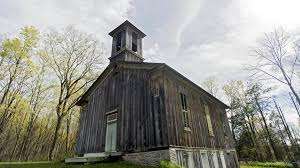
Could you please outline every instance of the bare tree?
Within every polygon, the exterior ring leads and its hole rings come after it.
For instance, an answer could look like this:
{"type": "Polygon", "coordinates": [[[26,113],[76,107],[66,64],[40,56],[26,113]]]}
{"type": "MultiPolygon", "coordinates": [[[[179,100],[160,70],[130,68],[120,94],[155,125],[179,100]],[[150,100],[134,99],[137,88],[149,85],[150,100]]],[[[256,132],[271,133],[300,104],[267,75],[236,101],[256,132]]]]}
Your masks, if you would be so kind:
{"type": "Polygon", "coordinates": [[[217,95],[219,91],[219,88],[218,81],[216,77],[211,77],[213,76],[206,78],[201,84],[201,86],[203,86],[205,90],[214,96],[218,96],[217,95]]]}
{"type": "Polygon", "coordinates": [[[256,65],[248,67],[253,71],[253,75],[259,78],[263,77],[267,77],[267,79],[273,79],[287,86],[290,90],[295,98],[298,105],[300,105],[300,98],[294,85],[294,78],[296,74],[296,69],[299,68],[299,54],[300,48],[296,41],[286,32],[282,28],[276,29],[270,33],[266,33],[259,46],[254,51],[257,61],[256,65]]]}
{"type": "Polygon", "coordinates": [[[59,131],[61,127],[63,119],[69,114],[76,103],[84,88],[94,80],[97,72],[101,71],[103,64],[103,49],[99,45],[98,41],[90,35],[80,32],[72,27],[68,27],[60,32],[53,30],[46,34],[42,46],[43,48],[40,53],[43,62],[48,66],[52,73],[54,73],[58,83],[57,89],[58,95],[57,104],[55,109],[57,118],[49,153],[49,160],[52,160],[55,147],[57,142],[59,131]]]}

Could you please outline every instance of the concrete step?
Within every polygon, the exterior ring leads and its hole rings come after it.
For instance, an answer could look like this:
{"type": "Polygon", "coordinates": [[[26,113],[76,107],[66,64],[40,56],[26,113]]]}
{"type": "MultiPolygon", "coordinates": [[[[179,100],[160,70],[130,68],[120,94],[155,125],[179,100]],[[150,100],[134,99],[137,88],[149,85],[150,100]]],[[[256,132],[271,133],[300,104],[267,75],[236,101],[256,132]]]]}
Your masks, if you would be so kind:
{"type": "Polygon", "coordinates": [[[87,163],[98,162],[102,161],[106,159],[106,157],[75,157],[73,158],[69,158],[65,159],[65,163],[87,163]]]}
{"type": "Polygon", "coordinates": [[[65,159],[65,163],[85,163],[89,160],[87,158],[81,157],[76,157],[72,158],[69,158],[65,159]]]}
{"type": "Polygon", "coordinates": [[[112,157],[114,158],[122,156],[122,153],[120,152],[105,152],[101,153],[88,153],[84,154],[84,156],[83,157],[79,157],[69,158],[65,159],[65,163],[84,163],[99,162],[104,161],[104,160],[112,157]]]}
{"type": "Polygon", "coordinates": [[[102,152],[103,153],[88,153],[84,154],[83,158],[84,157],[106,157],[107,156],[106,153],[102,152]]]}
{"type": "Polygon", "coordinates": [[[123,153],[121,152],[109,152],[111,153],[106,153],[106,155],[111,156],[122,156],[123,153]]]}

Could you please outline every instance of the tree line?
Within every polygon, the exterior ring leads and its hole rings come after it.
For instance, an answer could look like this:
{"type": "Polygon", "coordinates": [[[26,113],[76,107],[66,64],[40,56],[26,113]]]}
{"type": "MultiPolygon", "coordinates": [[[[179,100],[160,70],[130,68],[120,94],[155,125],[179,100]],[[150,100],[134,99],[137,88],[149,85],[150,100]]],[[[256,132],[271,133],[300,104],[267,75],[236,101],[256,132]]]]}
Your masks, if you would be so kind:
{"type": "Polygon", "coordinates": [[[238,155],[240,160],[273,161],[293,161],[300,160],[300,150],[299,145],[300,141],[299,126],[300,123],[294,124],[286,121],[285,114],[296,112],[298,115],[298,122],[300,117],[300,101],[299,97],[300,81],[300,46],[299,39],[291,35],[282,28],[278,28],[272,32],[264,34],[263,38],[259,40],[257,45],[252,49],[253,63],[244,66],[244,71],[250,75],[246,80],[234,80],[228,81],[223,85],[218,82],[217,78],[211,77],[202,82],[202,86],[209,92],[214,95],[219,95],[222,93],[230,106],[228,113],[232,134],[235,141],[238,155]],[[284,101],[288,100],[288,106],[284,101]],[[286,106],[281,106],[284,102],[286,106]],[[280,88],[284,89],[278,90],[280,88]]]}
{"type": "Polygon", "coordinates": [[[54,29],[41,33],[34,27],[26,27],[22,28],[17,36],[9,38],[3,37],[1,41],[0,50],[0,148],[0,160],[46,160],[59,159],[73,154],[73,150],[76,138],[79,111],[75,104],[82,93],[97,76],[103,67],[103,54],[104,50],[102,46],[93,35],[87,34],[79,31],[70,26],[61,30],[54,29]]]}

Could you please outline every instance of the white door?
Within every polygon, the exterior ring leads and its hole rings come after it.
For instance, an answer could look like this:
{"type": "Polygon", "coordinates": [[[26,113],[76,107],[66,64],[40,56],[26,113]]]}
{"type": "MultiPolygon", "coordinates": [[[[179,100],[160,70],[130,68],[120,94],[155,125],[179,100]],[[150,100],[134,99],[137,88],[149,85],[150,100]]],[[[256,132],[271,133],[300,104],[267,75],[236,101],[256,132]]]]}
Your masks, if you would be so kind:
{"type": "Polygon", "coordinates": [[[105,152],[115,152],[116,150],[116,144],[117,128],[117,120],[116,115],[117,115],[116,113],[114,114],[107,115],[106,135],[105,152]]]}

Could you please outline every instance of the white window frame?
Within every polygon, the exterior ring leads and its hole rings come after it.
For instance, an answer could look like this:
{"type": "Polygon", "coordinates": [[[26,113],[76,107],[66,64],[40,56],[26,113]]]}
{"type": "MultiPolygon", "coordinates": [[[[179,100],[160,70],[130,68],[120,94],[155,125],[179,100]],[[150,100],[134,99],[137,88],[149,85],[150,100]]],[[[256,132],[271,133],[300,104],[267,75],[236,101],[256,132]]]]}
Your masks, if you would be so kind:
{"type": "Polygon", "coordinates": [[[208,132],[210,136],[214,136],[214,132],[212,123],[210,114],[210,110],[208,104],[206,103],[204,103],[204,108],[206,120],[207,122],[208,132]]]}

